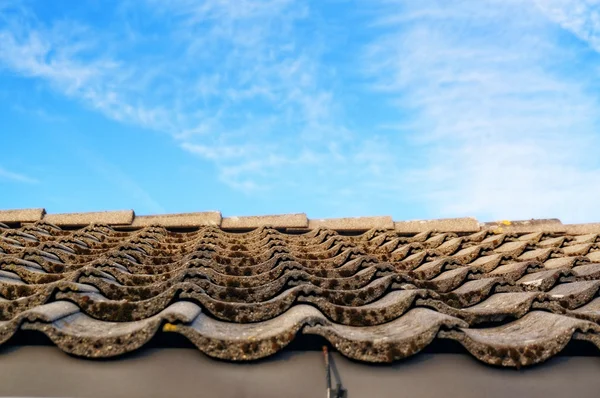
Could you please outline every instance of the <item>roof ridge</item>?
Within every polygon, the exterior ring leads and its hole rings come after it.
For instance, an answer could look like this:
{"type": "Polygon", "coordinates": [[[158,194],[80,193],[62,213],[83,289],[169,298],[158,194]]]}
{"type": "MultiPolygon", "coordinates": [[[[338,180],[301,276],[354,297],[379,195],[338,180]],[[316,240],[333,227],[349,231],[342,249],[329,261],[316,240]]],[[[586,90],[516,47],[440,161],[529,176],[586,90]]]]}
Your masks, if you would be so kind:
{"type": "Polygon", "coordinates": [[[285,214],[223,217],[220,211],[212,211],[143,215],[138,215],[132,210],[122,210],[66,213],[49,213],[43,208],[0,210],[0,222],[8,224],[20,224],[44,221],[63,227],[79,227],[91,224],[105,224],[115,226],[137,228],[154,225],[170,228],[189,228],[207,226],[213,226],[228,230],[248,230],[263,227],[270,227],[295,231],[303,231],[324,228],[341,231],[364,231],[372,229],[390,230],[403,234],[411,234],[435,230],[441,232],[468,233],[489,230],[495,233],[526,233],[539,232],[562,233],[600,233],[600,223],[564,224],[558,219],[507,220],[487,222],[479,222],[475,217],[446,218],[418,220],[395,220],[390,216],[370,216],[315,219],[307,217],[306,213],[293,213],[285,214]]]}

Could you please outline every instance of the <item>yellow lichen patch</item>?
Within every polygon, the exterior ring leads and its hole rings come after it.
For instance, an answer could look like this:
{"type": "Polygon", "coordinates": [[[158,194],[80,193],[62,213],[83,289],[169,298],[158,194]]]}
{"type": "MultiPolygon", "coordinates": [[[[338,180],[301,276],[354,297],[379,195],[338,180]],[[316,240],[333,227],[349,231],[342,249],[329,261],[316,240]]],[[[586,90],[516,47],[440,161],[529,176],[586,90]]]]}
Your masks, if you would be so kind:
{"type": "Polygon", "coordinates": [[[499,227],[493,230],[491,231],[495,234],[502,234],[503,231],[502,228],[499,227]]]}
{"type": "Polygon", "coordinates": [[[502,222],[501,220],[501,224],[508,226],[511,225],[511,221],[507,220],[503,220],[502,222]]]}
{"type": "Polygon", "coordinates": [[[163,327],[163,331],[166,332],[173,332],[177,331],[177,326],[173,324],[169,323],[166,323],[163,327]]]}

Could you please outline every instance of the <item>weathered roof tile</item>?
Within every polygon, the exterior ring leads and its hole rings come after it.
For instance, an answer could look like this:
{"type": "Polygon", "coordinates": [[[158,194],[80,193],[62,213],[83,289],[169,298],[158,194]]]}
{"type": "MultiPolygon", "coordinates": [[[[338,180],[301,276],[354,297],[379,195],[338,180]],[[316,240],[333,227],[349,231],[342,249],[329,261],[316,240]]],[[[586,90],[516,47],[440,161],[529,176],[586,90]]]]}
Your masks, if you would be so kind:
{"type": "Polygon", "coordinates": [[[35,222],[41,220],[45,213],[45,209],[41,208],[34,208],[32,209],[24,209],[4,210],[0,210],[0,222],[8,223],[35,222]]]}
{"type": "Polygon", "coordinates": [[[496,233],[531,233],[535,232],[556,233],[565,232],[565,227],[559,219],[533,219],[529,220],[522,220],[512,221],[508,220],[482,223],[482,228],[489,229],[496,233]]]}
{"type": "Polygon", "coordinates": [[[129,225],[133,222],[134,216],[134,212],[131,210],[124,210],[122,211],[90,212],[80,213],[47,214],[44,216],[43,220],[58,226],[83,226],[91,224],[124,225],[129,225]]]}
{"type": "Polygon", "coordinates": [[[466,217],[464,218],[452,218],[446,219],[424,220],[400,221],[395,221],[394,226],[395,230],[400,233],[416,233],[435,230],[442,232],[454,232],[458,233],[467,232],[476,232],[480,230],[479,222],[474,218],[466,217]]]}
{"type": "Polygon", "coordinates": [[[343,218],[317,219],[310,219],[308,225],[309,229],[325,228],[342,231],[366,231],[372,229],[394,229],[394,222],[390,216],[377,216],[375,217],[365,217],[343,218]]]}
{"type": "Polygon", "coordinates": [[[600,234],[600,223],[585,223],[583,224],[568,224],[564,225],[565,231],[568,234],[576,235],[591,234],[600,234]]]}
{"type": "Polygon", "coordinates": [[[158,215],[140,216],[136,215],[131,225],[133,227],[143,227],[153,225],[157,225],[174,228],[185,227],[216,226],[220,226],[222,218],[221,213],[217,211],[213,211],[211,212],[202,212],[188,213],[170,214],[158,215]]]}
{"type": "Polygon", "coordinates": [[[223,217],[221,224],[221,228],[225,229],[236,230],[252,229],[262,227],[285,228],[304,228],[308,227],[308,220],[305,213],[300,213],[296,214],[273,215],[257,216],[223,217]]]}

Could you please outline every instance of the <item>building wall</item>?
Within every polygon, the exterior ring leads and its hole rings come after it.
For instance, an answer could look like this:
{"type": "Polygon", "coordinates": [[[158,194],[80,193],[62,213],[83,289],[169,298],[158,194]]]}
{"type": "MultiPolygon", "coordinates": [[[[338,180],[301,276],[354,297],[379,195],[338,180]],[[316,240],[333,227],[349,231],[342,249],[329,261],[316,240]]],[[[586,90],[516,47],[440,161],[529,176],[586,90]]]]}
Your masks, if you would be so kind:
{"type": "MultiPolygon", "coordinates": [[[[0,396],[105,397],[241,397],[245,398],[296,397],[325,397],[325,375],[322,355],[319,351],[303,352],[288,351],[266,360],[251,364],[238,364],[211,360],[193,348],[152,348],[115,360],[84,360],[71,357],[51,346],[4,347],[0,352],[0,396]]],[[[600,357],[557,357],[540,366],[521,370],[494,368],[482,364],[466,354],[422,354],[394,365],[376,366],[355,363],[334,353],[334,360],[350,398],[409,397],[421,398],[466,397],[597,397],[600,386],[600,357]]]]}

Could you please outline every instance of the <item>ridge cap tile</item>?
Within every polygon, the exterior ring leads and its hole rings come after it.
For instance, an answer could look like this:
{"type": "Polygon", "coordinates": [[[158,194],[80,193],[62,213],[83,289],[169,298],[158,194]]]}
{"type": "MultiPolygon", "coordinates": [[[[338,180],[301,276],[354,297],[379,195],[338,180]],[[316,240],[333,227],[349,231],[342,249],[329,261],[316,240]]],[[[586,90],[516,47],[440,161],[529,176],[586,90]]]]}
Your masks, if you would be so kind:
{"type": "Polygon", "coordinates": [[[443,232],[479,232],[481,228],[480,224],[476,218],[472,217],[463,217],[459,218],[443,218],[439,219],[417,220],[395,221],[394,224],[394,228],[396,232],[407,233],[418,233],[433,230],[437,230],[443,232]]]}
{"type": "Polygon", "coordinates": [[[336,218],[310,219],[308,222],[308,228],[310,229],[325,228],[343,231],[355,231],[375,229],[394,229],[394,223],[391,216],[364,216],[360,217],[348,217],[336,218]]]}
{"type": "Polygon", "coordinates": [[[132,227],[142,227],[154,225],[160,225],[164,227],[186,227],[209,226],[220,226],[222,221],[222,216],[220,211],[206,211],[204,212],[172,213],[167,214],[147,215],[136,215],[131,224],[132,227]]]}
{"type": "Polygon", "coordinates": [[[235,216],[223,217],[220,225],[222,229],[252,229],[262,227],[285,228],[304,228],[308,227],[308,219],[305,213],[292,213],[288,214],[271,215],[251,216],[235,216]]]}
{"type": "Polygon", "coordinates": [[[576,235],[591,234],[600,234],[600,222],[593,223],[588,223],[568,224],[564,224],[565,232],[568,234],[576,235]]]}
{"type": "Polygon", "coordinates": [[[76,213],[66,213],[46,214],[43,218],[43,220],[58,226],[84,226],[92,224],[123,225],[130,225],[133,221],[135,216],[133,210],[118,210],[116,211],[82,212],[76,213]]]}
{"type": "Polygon", "coordinates": [[[25,209],[14,209],[0,210],[0,222],[6,223],[27,222],[35,222],[41,220],[44,216],[45,212],[45,208],[27,208],[25,209]]]}
{"type": "Polygon", "coordinates": [[[495,233],[522,233],[545,232],[565,233],[565,227],[559,219],[553,218],[549,219],[540,219],[518,220],[504,220],[480,223],[482,228],[491,230],[495,233]]]}

